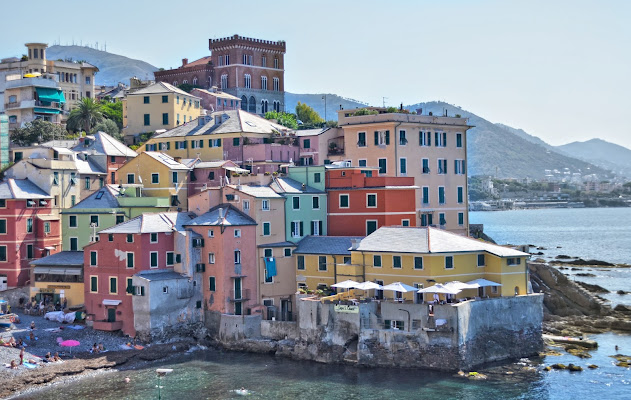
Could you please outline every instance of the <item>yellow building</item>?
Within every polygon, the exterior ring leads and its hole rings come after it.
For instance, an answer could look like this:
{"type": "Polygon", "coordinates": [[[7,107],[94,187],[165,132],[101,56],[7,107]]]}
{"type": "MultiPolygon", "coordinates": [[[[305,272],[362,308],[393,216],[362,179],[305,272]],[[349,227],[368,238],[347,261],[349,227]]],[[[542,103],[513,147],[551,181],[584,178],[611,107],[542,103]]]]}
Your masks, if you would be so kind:
{"type": "MultiPolygon", "coordinates": [[[[526,264],[529,254],[509,248],[462,236],[440,229],[428,227],[382,227],[364,239],[358,240],[344,239],[350,242],[350,257],[336,254],[334,240],[311,244],[315,238],[306,238],[308,246],[302,246],[300,241],[296,250],[297,276],[305,279],[296,279],[312,289],[324,284],[330,285],[349,279],[360,282],[369,281],[384,285],[399,282],[420,288],[453,281],[467,282],[477,279],[485,279],[502,285],[483,288],[462,290],[456,297],[501,296],[526,295],[528,286],[528,277],[526,264]]],[[[403,299],[419,302],[432,299],[432,294],[421,295],[414,292],[403,293],[403,299]]],[[[394,292],[369,292],[377,298],[394,297],[394,292]]]]}
{"type": "Polygon", "coordinates": [[[171,205],[174,209],[181,208],[187,210],[187,199],[189,175],[190,167],[183,164],[166,154],[157,152],[144,152],[128,162],[118,169],[118,176],[121,184],[125,190],[136,190],[140,191],[141,196],[152,197],[167,197],[171,199],[171,205]]]}
{"type": "Polygon", "coordinates": [[[63,251],[34,261],[30,264],[35,268],[31,268],[31,279],[30,296],[35,298],[38,302],[47,296],[55,305],[58,301],[62,305],[65,298],[68,306],[75,306],[84,304],[84,293],[83,270],[84,258],[83,251],[63,251]]]}
{"type": "Polygon", "coordinates": [[[128,94],[123,101],[123,121],[125,140],[127,144],[133,144],[137,142],[137,138],[140,133],[153,132],[160,130],[168,130],[196,119],[202,114],[201,99],[165,82],[158,82],[128,94]]]}

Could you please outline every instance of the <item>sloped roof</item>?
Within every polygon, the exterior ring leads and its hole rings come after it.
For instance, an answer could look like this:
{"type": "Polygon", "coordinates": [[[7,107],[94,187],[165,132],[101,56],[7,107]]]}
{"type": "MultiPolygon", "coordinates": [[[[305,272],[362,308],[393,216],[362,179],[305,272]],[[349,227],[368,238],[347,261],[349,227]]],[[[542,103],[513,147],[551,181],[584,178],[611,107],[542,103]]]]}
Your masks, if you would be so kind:
{"type": "Polygon", "coordinates": [[[268,186],[244,185],[226,185],[251,196],[259,198],[280,198],[284,197],[277,193],[271,188],[268,186]]]}
{"type": "Polygon", "coordinates": [[[63,251],[36,260],[30,263],[31,265],[52,266],[69,266],[84,265],[84,251],[63,251]]]}
{"type": "Polygon", "coordinates": [[[97,165],[92,162],[88,160],[88,161],[81,160],[77,158],[75,161],[76,166],[79,173],[80,174],[96,174],[105,175],[106,173],[107,172],[101,170],[97,165]]]}
{"type": "Polygon", "coordinates": [[[211,61],[212,57],[213,56],[206,56],[186,64],[182,67],[184,68],[201,65],[205,65],[209,63],[211,61]]]}
{"type": "Polygon", "coordinates": [[[0,199],[48,199],[53,197],[51,196],[36,185],[27,179],[16,179],[10,178],[0,182],[0,199]]]}
{"type": "Polygon", "coordinates": [[[257,225],[256,221],[231,205],[226,204],[222,204],[212,208],[209,211],[185,224],[185,226],[234,226],[253,225],[257,225]]]}
{"type": "Polygon", "coordinates": [[[529,254],[509,248],[470,238],[437,228],[427,227],[382,227],[362,240],[357,250],[362,251],[407,253],[437,253],[486,252],[501,257],[529,256],[529,254]]]}
{"type": "Polygon", "coordinates": [[[273,190],[278,193],[297,194],[321,194],[326,193],[309,186],[304,185],[300,182],[290,178],[280,177],[275,177],[270,185],[273,190]]]}
{"type": "Polygon", "coordinates": [[[89,146],[84,146],[84,144],[80,143],[73,147],[73,150],[77,152],[88,152],[90,155],[92,150],[99,154],[110,156],[117,156],[134,157],[138,154],[125,145],[108,134],[100,131],[93,135],[92,136],[92,140],[89,146]]]}
{"type": "Polygon", "coordinates": [[[171,280],[176,279],[188,279],[188,277],[178,273],[171,269],[164,270],[145,270],[138,273],[133,276],[145,279],[149,281],[171,280]]]}
{"type": "Polygon", "coordinates": [[[324,127],[326,128],[307,129],[301,130],[297,130],[295,134],[299,137],[306,136],[316,136],[321,134],[332,128],[328,127],[324,127]]]}
{"type": "Polygon", "coordinates": [[[162,212],[158,213],[145,213],[137,217],[110,228],[105,229],[99,232],[104,234],[125,233],[131,234],[144,233],[160,233],[176,231],[183,231],[185,224],[189,223],[192,219],[190,214],[186,212],[162,212]]]}
{"type": "Polygon", "coordinates": [[[108,184],[96,191],[72,207],[66,210],[62,210],[62,213],[70,213],[74,210],[87,209],[99,209],[116,208],[120,207],[117,197],[121,194],[116,185],[108,184]]]}
{"type": "Polygon", "coordinates": [[[362,237],[338,236],[308,236],[297,242],[297,248],[292,252],[295,254],[325,254],[346,255],[350,255],[350,249],[353,239],[362,239],[362,237]]]}
{"type": "Polygon", "coordinates": [[[143,153],[149,156],[159,162],[165,165],[171,169],[180,170],[189,170],[192,169],[183,164],[177,161],[172,157],[164,153],[151,151],[147,151],[143,153]]]}
{"type": "Polygon", "coordinates": [[[155,94],[166,93],[174,93],[190,97],[196,97],[168,83],[164,82],[157,82],[148,86],[128,94],[128,96],[141,95],[155,94]]]}
{"type": "Polygon", "coordinates": [[[59,147],[68,148],[68,149],[72,148],[77,144],[77,140],[72,139],[74,140],[53,140],[46,142],[40,144],[41,147],[59,147]]]}
{"type": "Polygon", "coordinates": [[[210,91],[205,89],[197,88],[196,88],[192,90],[194,90],[210,95],[220,98],[230,100],[241,100],[240,98],[232,95],[228,93],[219,91],[215,92],[210,91]]]}

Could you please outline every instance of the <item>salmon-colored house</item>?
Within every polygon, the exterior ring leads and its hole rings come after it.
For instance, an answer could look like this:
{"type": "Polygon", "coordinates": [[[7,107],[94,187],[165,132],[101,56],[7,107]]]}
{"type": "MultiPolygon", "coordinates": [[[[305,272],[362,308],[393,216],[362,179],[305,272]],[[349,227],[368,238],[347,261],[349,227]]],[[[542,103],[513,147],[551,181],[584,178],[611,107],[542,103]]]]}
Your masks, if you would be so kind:
{"type": "Polygon", "coordinates": [[[414,185],[414,177],[396,177],[372,176],[372,169],[365,167],[360,168],[333,165],[326,168],[325,185],[328,196],[328,235],[333,236],[366,236],[383,226],[416,226],[415,194],[418,187],[414,185]]]}

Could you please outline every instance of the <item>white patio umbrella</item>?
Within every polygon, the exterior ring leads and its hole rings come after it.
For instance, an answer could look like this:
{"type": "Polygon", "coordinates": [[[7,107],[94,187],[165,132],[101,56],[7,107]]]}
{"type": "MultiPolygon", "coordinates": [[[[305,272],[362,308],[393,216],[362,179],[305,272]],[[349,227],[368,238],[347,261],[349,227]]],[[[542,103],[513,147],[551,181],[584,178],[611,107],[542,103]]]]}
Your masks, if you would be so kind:
{"type": "Polygon", "coordinates": [[[467,289],[477,289],[479,286],[473,284],[461,282],[462,281],[452,281],[445,283],[444,286],[454,289],[458,289],[462,290],[467,289]]]}
{"type": "Polygon", "coordinates": [[[454,295],[457,294],[462,291],[461,289],[457,289],[448,287],[442,284],[435,284],[435,285],[422,289],[421,289],[416,292],[421,293],[437,293],[450,294],[454,295]]]}
{"type": "Polygon", "coordinates": [[[331,285],[331,287],[336,288],[342,288],[346,289],[353,288],[360,283],[357,282],[352,280],[345,280],[347,281],[340,282],[333,285],[331,285]]]}
{"type": "Polygon", "coordinates": [[[395,282],[388,285],[383,286],[383,290],[389,290],[399,292],[409,292],[416,291],[419,289],[406,284],[405,284],[401,282],[395,282]]]}
{"type": "Polygon", "coordinates": [[[475,287],[479,287],[498,286],[502,286],[502,284],[491,281],[481,278],[470,281],[466,284],[475,285],[475,287]]]}
{"type": "Polygon", "coordinates": [[[363,282],[355,285],[354,288],[362,290],[378,289],[381,290],[384,288],[382,286],[373,282],[367,281],[369,282],[363,282]]]}

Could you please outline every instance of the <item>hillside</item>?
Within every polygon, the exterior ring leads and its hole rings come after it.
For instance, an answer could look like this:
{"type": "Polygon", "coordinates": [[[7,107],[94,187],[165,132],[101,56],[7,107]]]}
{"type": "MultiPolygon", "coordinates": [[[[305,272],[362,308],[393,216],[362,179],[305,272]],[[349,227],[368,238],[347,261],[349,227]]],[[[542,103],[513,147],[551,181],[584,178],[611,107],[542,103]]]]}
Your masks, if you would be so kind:
{"type": "Polygon", "coordinates": [[[556,147],[557,151],[579,159],[584,160],[600,167],[612,170],[618,174],[631,178],[631,149],[599,139],[593,139],[583,142],[574,142],[556,147]]]}
{"type": "Polygon", "coordinates": [[[555,147],[550,145],[541,139],[535,136],[528,134],[524,130],[516,128],[511,127],[500,123],[494,124],[503,129],[507,130],[516,135],[532,143],[540,145],[549,150],[553,150],[559,152],[555,147]]]}
{"type": "Polygon", "coordinates": [[[153,73],[157,68],[146,62],[86,47],[78,46],[62,46],[57,45],[47,48],[47,57],[50,59],[59,59],[84,60],[98,67],[100,71],[96,74],[95,81],[96,84],[113,86],[119,82],[123,82],[129,85],[129,79],[135,76],[141,79],[153,79],[153,73]]]}
{"type": "Polygon", "coordinates": [[[333,94],[297,94],[286,92],[285,95],[285,100],[286,110],[289,112],[295,112],[295,109],[298,102],[305,103],[318,112],[323,119],[330,120],[337,121],[337,112],[340,108],[340,104],[345,109],[361,108],[368,105],[357,100],[349,99],[333,94]],[[326,96],[326,115],[324,111],[325,103],[324,96],[326,96]]]}

